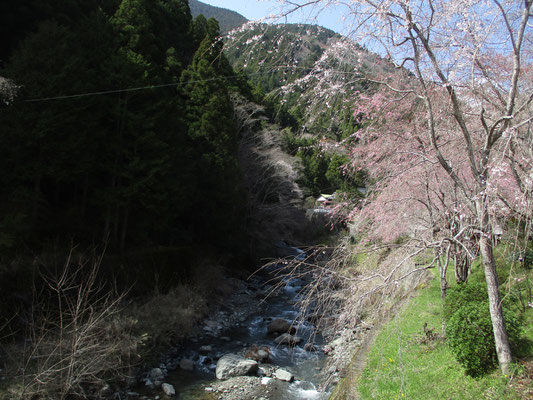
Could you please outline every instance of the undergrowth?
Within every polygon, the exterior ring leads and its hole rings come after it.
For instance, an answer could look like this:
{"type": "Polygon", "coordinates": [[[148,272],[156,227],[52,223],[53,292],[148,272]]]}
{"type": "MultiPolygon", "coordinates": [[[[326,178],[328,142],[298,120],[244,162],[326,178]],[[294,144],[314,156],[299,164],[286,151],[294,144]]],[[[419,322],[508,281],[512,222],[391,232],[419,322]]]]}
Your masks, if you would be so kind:
{"type": "MultiPolygon", "coordinates": [[[[220,265],[206,261],[193,273],[187,284],[179,284],[164,292],[157,289],[141,298],[128,299],[99,281],[98,274],[101,258],[87,260],[82,256],[75,256],[71,253],[59,271],[48,268],[40,276],[44,282],[43,289],[34,293],[25,335],[0,342],[0,400],[53,399],[102,399],[102,391],[121,388],[128,377],[135,375],[138,368],[158,361],[160,354],[190,334],[212,306],[232,290],[220,265]]],[[[7,326],[0,323],[0,338],[7,326]]]]}

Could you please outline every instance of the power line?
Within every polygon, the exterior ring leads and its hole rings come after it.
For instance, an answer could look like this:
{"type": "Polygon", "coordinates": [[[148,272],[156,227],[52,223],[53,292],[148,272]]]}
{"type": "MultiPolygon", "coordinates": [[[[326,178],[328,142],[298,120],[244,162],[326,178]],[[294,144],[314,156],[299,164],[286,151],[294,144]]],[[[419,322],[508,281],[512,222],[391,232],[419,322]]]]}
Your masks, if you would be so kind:
{"type": "Polygon", "coordinates": [[[189,84],[199,83],[211,81],[222,80],[226,80],[233,79],[239,77],[239,75],[235,75],[233,76],[221,77],[199,80],[183,82],[179,82],[155,85],[144,86],[131,88],[110,90],[96,92],[82,93],[78,94],[57,96],[40,98],[24,100],[24,102],[38,102],[54,100],[66,99],[102,95],[129,92],[130,92],[167,87],[178,86],[189,84]]]}
{"type": "MultiPolygon", "coordinates": [[[[109,90],[94,92],[83,93],[68,95],[54,96],[24,100],[23,102],[39,102],[77,98],[120,93],[131,92],[168,87],[176,87],[191,84],[213,81],[229,80],[241,77],[241,75],[233,75],[231,76],[226,76],[183,82],[179,82],[155,85],[150,85],[130,88],[109,90]]],[[[308,69],[312,70],[314,68],[294,66],[276,66],[267,71],[246,74],[246,76],[268,75],[275,70],[284,69],[308,69]]],[[[330,70],[331,72],[348,75],[358,75],[358,72],[351,72],[336,70],[330,70]]]]}
{"type": "Polygon", "coordinates": [[[181,83],[174,83],[170,84],[154,85],[139,87],[123,89],[109,90],[97,92],[93,92],[77,94],[49,97],[24,100],[24,102],[38,102],[55,100],[84,97],[110,94],[128,92],[138,91],[142,90],[159,88],[179,85],[181,83]]]}

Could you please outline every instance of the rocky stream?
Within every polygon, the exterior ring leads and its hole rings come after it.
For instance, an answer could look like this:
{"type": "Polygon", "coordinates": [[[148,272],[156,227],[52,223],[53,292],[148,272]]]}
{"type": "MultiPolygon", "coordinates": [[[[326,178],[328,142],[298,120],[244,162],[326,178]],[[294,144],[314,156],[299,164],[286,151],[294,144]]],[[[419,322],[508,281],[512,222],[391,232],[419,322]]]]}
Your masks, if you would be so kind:
{"type": "MultiPolygon", "coordinates": [[[[328,399],[330,388],[321,386],[328,347],[312,323],[299,321],[296,306],[303,286],[309,282],[310,277],[291,279],[277,276],[283,264],[272,264],[245,281],[230,279],[234,290],[219,307],[216,312],[203,322],[199,333],[168,353],[158,366],[145,371],[137,380],[136,388],[123,395],[128,398],[155,400],[173,398],[185,399],[264,400],[328,399]]],[[[295,258],[302,254],[301,250],[293,248],[295,258]]]]}

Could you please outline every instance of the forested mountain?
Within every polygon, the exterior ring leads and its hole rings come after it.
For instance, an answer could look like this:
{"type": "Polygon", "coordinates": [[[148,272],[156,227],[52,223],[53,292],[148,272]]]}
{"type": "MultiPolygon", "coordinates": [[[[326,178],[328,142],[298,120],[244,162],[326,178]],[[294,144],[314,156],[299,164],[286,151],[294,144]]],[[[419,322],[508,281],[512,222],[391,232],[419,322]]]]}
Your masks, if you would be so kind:
{"type": "Polygon", "coordinates": [[[391,69],[389,65],[378,57],[332,31],[316,25],[294,24],[271,25],[250,22],[227,34],[225,52],[235,69],[245,71],[255,86],[255,94],[262,98],[272,120],[285,128],[282,134],[282,143],[287,152],[300,158],[302,164],[300,181],[307,189],[307,193],[317,196],[321,193],[332,193],[338,189],[358,196],[357,188],[365,185],[363,172],[348,174],[340,168],[348,162],[343,142],[349,142],[360,127],[355,114],[354,93],[368,90],[370,85],[364,78],[369,70],[391,69]]]}
{"type": "Polygon", "coordinates": [[[237,70],[244,70],[273,104],[278,103],[276,111],[277,118],[280,122],[316,136],[325,136],[338,142],[353,133],[357,126],[353,116],[354,102],[354,93],[368,89],[368,82],[363,79],[369,70],[391,68],[376,55],[367,51],[354,42],[328,29],[316,25],[296,24],[283,24],[275,25],[250,22],[231,32],[227,37],[225,50],[229,60],[237,70]]]}
{"type": "Polygon", "coordinates": [[[245,17],[238,13],[227,9],[209,5],[196,0],[189,0],[191,14],[195,17],[201,14],[208,18],[215,18],[219,23],[220,29],[223,34],[239,27],[248,21],[245,17]]]}
{"type": "Polygon", "coordinates": [[[237,161],[237,141],[234,113],[229,96],[230,90],[238,90],[236,82],[218,78],[235,75],[222,53],[218,23],[215,19],[192,18],[187,0],[59,0],[51,2],[13,0],[1,3],[0,24],[3,30],[0,57],[3,63],[0,75],[19,87],[14,101],[0,108],[0,186],[0,248],[2,252],[24,248],[35,250],[53,241],[91,244],[106,243],[110,251],[162,245],[168,246],[210,242],[221,247],[239,239],[244,200],[237,161]]]}

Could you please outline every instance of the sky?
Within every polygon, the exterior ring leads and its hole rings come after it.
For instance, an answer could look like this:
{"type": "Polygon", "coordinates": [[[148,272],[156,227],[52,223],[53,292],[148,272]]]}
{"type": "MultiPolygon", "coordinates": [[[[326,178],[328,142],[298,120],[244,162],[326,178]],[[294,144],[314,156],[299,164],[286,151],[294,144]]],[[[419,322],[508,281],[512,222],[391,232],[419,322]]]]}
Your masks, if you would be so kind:
{"type": "MultiPolygon", "coordinates": [[[[286,18],[276,19],[268,19],[265,21],[296,23],[296,22],[305,23],[317,24],[333,30],[339,33],[346,33],[345,24],[342,20],[342,16],[346,15],[346,11],[339,7],[335,9],[332,6],[327,9],[322,9],[322,7],[310,6],[299,12],[295,12],[286,18]]],[[[255,20],[267,18],[271,15],[280,15],[283,10],[279,1],[271,0],[200,0],[201,2],[215,6],[232,10],[237,12],[250,20],[255,20]]]]}

